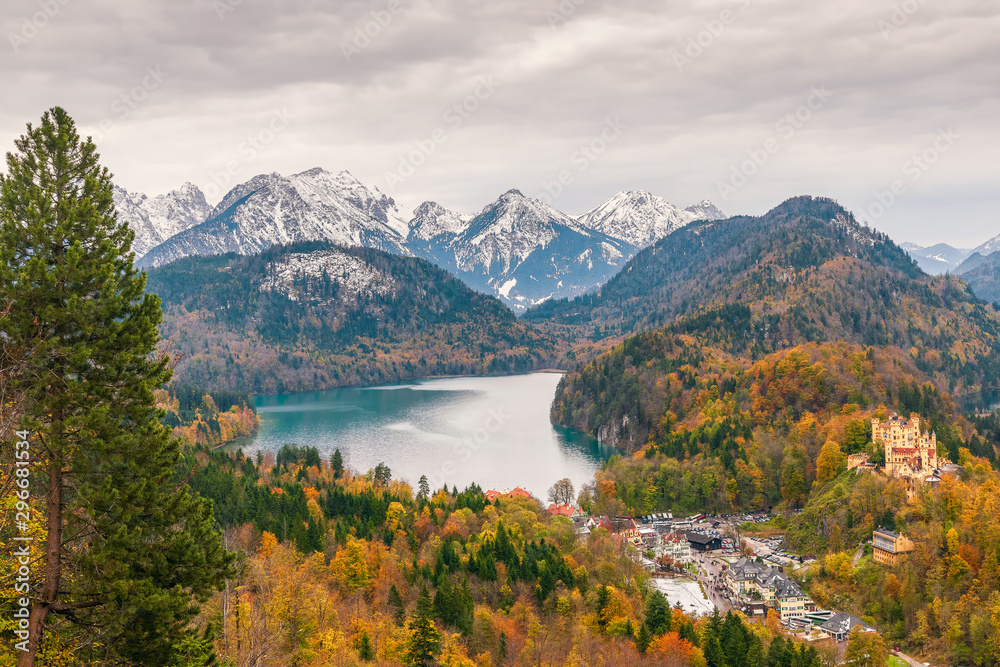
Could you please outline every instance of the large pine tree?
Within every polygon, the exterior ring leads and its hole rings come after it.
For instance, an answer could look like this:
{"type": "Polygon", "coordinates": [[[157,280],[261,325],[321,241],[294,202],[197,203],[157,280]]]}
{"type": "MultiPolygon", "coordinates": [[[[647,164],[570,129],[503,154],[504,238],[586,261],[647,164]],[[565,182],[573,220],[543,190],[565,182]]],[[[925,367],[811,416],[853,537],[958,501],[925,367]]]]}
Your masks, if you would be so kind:
{"type": "Polygon", "coordinates": [[[80,138],[68,113],[55,107],[15,142],[16,151],[7,155],[7,174],[0,177],[0,304],[11,304],[10,312],[0,322],[2,350],[30,347],[32,352],[12,384],[23,400],[20,428],[32,432],[32,501],[45,527],[43,560],[32,584],[29,651],[19,653],[19,666],[29,666],[59,647],[73,647],[75,659],[83,665],[98,659],[103,664],[167,665],[176,661],[175,648],[186,638],[199,601],[220,585],[232,565],[215,528],[210,504],[173,479],[179,446],[161,422],[152,391],[170,378],[169,359],[156,355],[161,308],[158,297],[144,293],[145,275],[133,268],[132,231],[115,217],[110,173],[99,165],[95,144],[80,138]]]}

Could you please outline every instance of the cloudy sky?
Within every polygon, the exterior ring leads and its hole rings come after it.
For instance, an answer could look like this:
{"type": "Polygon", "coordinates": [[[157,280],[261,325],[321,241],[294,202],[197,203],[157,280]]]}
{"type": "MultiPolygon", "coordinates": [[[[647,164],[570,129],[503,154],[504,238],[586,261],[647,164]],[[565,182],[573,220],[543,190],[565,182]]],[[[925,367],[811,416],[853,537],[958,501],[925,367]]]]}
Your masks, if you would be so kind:
{"type": "Polygon", "coordinates": [[[156,195],[193,181],[216,203],[231,185],[263,172],[293,173],[317,166],[351,173],[411,207],[428,198],[471,214],[511,187],[548,199],[566,213],[580,214],[621,189],[645,189],[683,206],[708,198],[729,214],[760,214],[790,196],[805,193],[833,197],[896,240],[974,246],[1000,233],[1000,90],[1000,3],[975,0],[844,0],[830,4],[792,0],[614,0],[56,0],[4,0],[0,79],[6,97],[0,109],[0,145],[3,149],[49,106],[62,105],[95,140],[118,185],[156,195]]]}

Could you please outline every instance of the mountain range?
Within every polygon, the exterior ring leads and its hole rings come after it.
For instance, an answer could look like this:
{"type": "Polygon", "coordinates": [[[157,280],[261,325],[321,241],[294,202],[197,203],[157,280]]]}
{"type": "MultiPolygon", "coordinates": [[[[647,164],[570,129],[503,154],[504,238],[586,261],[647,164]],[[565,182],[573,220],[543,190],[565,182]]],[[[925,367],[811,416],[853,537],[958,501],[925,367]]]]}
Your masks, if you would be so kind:
{"type": "Polygon", "coordinates": [[[979,266],[985,258],[1000,251],[1000,235],[987,241],[974,249],[964,249],[956,248],[944,243],[926,247],[911,243],[904,243],[900,245],[912,257],[925,272],[931,275],[939,275],[945,273],[951,273],[962,275],[979,266]]]}
{"type": "Polygon", "coordinates": [[[290,176],[265,173],[235,187],[213,208],[193,184],[153,199],[117,188],[115,199],[120,217],[136,230],[135,248],[139,267],[152,268],[189,256],[234,253],[250,255],[274,245],[306,241],[329,241],[343,246],[374,248],[398,255],[422,257],[452,272],[474,289],[496,296],[517,312],[550,299],[591,292],[613,276],[641,249],[695,220],[724,218],[724,214],[707,200],[682,210],[657,196],[641,191],[622,192],[577,218],[512,188],[473,217],[460,214],[428,200],[411,211],[375,188],[368,188],[345,170],[337,174],[316,168],[290,176]]]}

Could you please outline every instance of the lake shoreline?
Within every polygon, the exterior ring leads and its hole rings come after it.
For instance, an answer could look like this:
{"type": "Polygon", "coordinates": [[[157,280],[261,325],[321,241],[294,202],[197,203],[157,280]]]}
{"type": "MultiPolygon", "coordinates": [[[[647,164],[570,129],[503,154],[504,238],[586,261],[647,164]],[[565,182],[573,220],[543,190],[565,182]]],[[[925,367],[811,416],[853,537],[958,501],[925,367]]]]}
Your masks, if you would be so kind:
{"type": "Polygon", "coordinates": [[[254,397],[261,424],[258,436],[229,444],[251,456],[256,452],[276,451],[286,444],[315,447],[326,460],[339,448],[347,466],[363,472],[382,462],[389,466],[394,475],[414,483],[425,474],[434,488],[479,484],[483,489],[523,487],[542,498],[555,480],[570,477],[577,486],[592,481],[594,473],[615,451],[586,434],[555,426],[550,422],[550,405],[563,372],[550,369],[518,374],[436,377],[393,383],[254,397]]]}

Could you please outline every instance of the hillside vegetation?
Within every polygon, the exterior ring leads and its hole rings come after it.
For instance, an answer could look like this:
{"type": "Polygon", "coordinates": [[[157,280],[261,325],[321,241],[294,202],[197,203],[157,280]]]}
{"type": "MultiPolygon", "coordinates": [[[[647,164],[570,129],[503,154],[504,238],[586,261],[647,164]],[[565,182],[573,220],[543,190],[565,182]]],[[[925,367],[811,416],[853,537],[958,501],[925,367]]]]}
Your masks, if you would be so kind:
{"type": "Polygon", "coordinates": [[[178,360],[175,373],[180,381],[213,389],[235,389],[264,394],[323,389],[337,386],[381,383],[434,375],[504,373],[531,370],[544,364],[552,354],[552,340],[520,322],[497,299],[474,292],[453,277],[423,260],[393,256],[373,249],[341,248],[319,242],[272,248],[254,257],[233,255],[187,258],[149,272],[147,291],[160,295],[164,306],[163,345],[178,360]]]}
{"type": "Polygon", "coordinates": [[[239,453],[189,449],[180,467],[193,489],[214,501],[216,520],[225,529],[227,543],[241,556],[240,574],[206,604],[197,624],[204,638],[203,650],[213,645],[222,664],[249,665],[262,655],[275,664],[311,666],[369,664],[462,667],[624,665],[712,665],[716,667],[819,667],[836,654],[832,646],[810,647],[786,639],[774,619],[766,625],[748,625],[740,615],[692,618],[653,589],[646,571],[624,553],[617,538],[601,527],[581,542],[568,518],[546,516],[533,498],[487,500],[478,485],[460,491],[416,489],[393,479],[385,467],[361,475],[321,459],[314,448],[287,447],[253,461],[239,453]]]}
{"type": "Polygon", "coordinates": [[[1000,369],[1000,322],[993,307],[973,296],[966,284],[951,276],[929,277],[922,273],[909,256],[883,235],[858,223],[851,214],[831,200],[802,197],[789,200],[762,217],[741,217],[685,227],[638,254],[621,273],[595,294],[546,304],[530,312],[525,319],[542,327],[596,338],[629,335],[658,328],[696,337],[699,342],[751,360],[801,344],[843,341],[880,348],[899,348],[911,356],[920,372],[965,405],[987,405],[998,396],[1000,369]]]}

